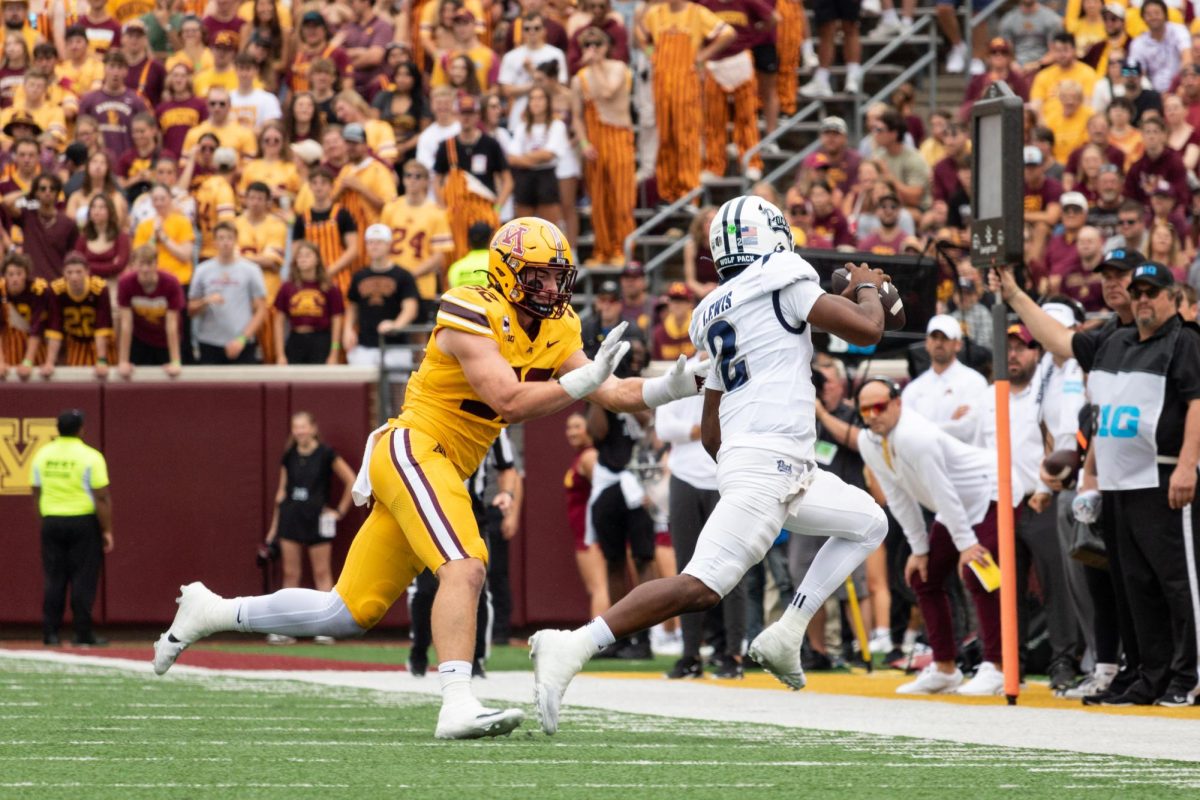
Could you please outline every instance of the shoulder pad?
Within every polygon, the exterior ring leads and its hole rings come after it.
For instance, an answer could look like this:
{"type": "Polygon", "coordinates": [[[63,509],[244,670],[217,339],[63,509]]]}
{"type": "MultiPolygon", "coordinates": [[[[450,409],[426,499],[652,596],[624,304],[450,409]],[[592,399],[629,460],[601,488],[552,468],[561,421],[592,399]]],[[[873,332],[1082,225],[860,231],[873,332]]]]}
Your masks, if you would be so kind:
{"type": "Polygon", "coordinates": [[[774,292],[800,280],[811,280],[819,282],[819,276],[813,267],[802,257],[795,253],[774,253],[760,262],[757,268],[760,272],[762,289],[768,292],[774,292]]]}
{"type": "Polygon", "coordinates": [[[66,282],[65,278],[56,278],[50,284],[50,290],[56,294],[62,294],[66,292],[66,282]]]}
{"type": "Polygon", "coordinates": [[[89,287],[92,292],[98,294],[106,290],[107,284],[105,279],[99,276],[91,276],[89,280],[89,287]]]}
{"type": "Polygon", "coordinates": [[[442,295],[436,321],[437,326],[454,328],[467,332],[483,335],[494,335],[493,322],[502,315],[504,305],[496,293],[489,288],[474,286],[461,286],[449,290],[442,295]]]}
{"type": "Polygon", "coordinates": [[[38,277],[40,278],[34,278],[28,289],[35,295],[43,295],[49,288],[49,286],[45,279],[38,277]]]}

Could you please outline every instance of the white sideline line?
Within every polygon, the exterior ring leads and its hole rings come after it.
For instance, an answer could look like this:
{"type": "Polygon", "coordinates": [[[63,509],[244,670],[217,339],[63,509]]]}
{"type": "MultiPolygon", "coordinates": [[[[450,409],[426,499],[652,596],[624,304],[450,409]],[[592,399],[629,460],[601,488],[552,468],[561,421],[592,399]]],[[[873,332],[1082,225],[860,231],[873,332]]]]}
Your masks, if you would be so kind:
{"type": "MultiPolygon", "coordinates": [[[[925,738],[947,742],[1158,759],[1200,762],[1200,712],[1192,719],[1090,713],[1082,710],[968,705],[727,687],[667,681],[659,678],[615,680],[582,675],[575,679],[567,693],[561,734],[569,737],[574,709],[585,708],[685,719],[766,724],[794,728],[925,738]]],[[[384,692],[439,696],[439,684],[400,672],[221,670],[176,665],[171,674],[228,677],[269,681],[296,681],[332,687],[358,688],[384,692]]],[[[489,672],[488,679],[473,682],[472,688],[481,700],[529,704],[532,700],[532,674],[524,672],[489,672]]],[[[67,654],[0,649],[0,658],[104,667],[152,675],[149,662],[67,654]]],[[[536,730],[536,719],[525,723],[536,730]]]]}

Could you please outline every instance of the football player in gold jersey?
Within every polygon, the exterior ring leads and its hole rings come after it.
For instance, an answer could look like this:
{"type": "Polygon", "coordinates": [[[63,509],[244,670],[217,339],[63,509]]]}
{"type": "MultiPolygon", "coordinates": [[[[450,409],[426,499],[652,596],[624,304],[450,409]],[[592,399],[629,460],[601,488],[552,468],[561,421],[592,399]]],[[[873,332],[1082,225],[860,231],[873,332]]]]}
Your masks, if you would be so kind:
{"type": "Polygon", "coordinates": [[[592,361],[583,353],[579,319],[569,305],[577,272],[565,237],[553,223],[529,216],[507,222],[491,239],[487,287],[459,287],[444,294],[421,367],[409,382],[401,414],[373,433],[355,486],[356,502],[374,498],[374,508],[353,542],[337,584],[331,593],[291,588],[262,597],[222,599],[197,582],[183,587],[176,619],[155,645],[154,670],[162,675],[189,644],[213,633],[231,630],[340,638],[362,634],[378,622],[420,571],[428,567],[440,581],[432,617],[443,699],[436,731],[437,738],[474,738],[506,734],[522,722],[520,709],[484,709],[470,689],[477,599],[486,575],[487,550],[476,525],[464,480],[476,470],[498,432],[509,424],[551,414],[583,398],[617,412],[636,412],[698,393],[698,366],[681,358],[665,376],[647,379],[611,376],[629,348],[623,324],[612,330],[592,361]]]}

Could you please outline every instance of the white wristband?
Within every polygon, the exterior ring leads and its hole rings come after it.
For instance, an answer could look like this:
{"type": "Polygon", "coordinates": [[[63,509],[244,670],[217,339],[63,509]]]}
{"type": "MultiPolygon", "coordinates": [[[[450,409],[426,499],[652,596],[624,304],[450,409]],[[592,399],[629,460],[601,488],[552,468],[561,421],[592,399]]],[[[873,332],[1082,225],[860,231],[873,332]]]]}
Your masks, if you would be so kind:
{"type": "Polygon", "coordinates": [[[671,391],[669,376],[663,375],[657,377],[645,379],[643,383],[643,401],[648,408],[656,408],[676,400],[671,391]]]}
{"type": "Polygon", "coordinates": [[[559,384],[572,398],[579,400],[591,394],[603,384],[609,374],[604,368],[595,362],[593,362],[567,373],[559,378],[559,384]]]}

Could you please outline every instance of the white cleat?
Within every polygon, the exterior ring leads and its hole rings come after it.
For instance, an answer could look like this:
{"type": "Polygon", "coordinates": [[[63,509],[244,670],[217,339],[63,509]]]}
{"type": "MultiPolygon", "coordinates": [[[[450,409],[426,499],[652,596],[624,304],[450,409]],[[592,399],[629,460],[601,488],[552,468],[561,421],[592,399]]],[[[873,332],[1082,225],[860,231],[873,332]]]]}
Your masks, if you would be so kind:
{"type": "Polygon", "coordinates": [[[524,720],[524,712],[519,709],[496,709],[486,708],[476,703],[450,707],[443,706],[439,714],[435,735],[436,739],[474,739],[507,735],[519,726],[524,720]]]}
{"type": "Polygon", "coordinates": [[[963,678],[962,672],[956,668],[954,672],[949,674],[939,671],[936,664],[931,663],[919,674],[916,679],[900,686],[896,690],[896,694],[931,694],[952,693],[962,684],[963,678]]]}
{"type": "Polygon", "coordinates": [[[590,658],[590,638],[586,631],[542,630],[530,637],[530,656],[534,663],[535,693],[536,709],[543,731],[552,736],[557,730],[559,713],[563,696],[570,682],[590,658]]]}
{"type": "Polygon", "coordinates": [[[772,624],[765,629],[753,640],[748,649],[748,655],[781,682],[794,690],[803,689],[806,684],[806,678],[801,664],[800,646],[787,641],[778,628],[778,624],[772,624]]]}
{"type": "Polygon", "coordinates": [[[957,691],[958,695],[975,696],[995,696],[1003,693],[1004,685],[1004,674],[990,662],[982,662],[971,680],[959,687],[957,691]]]}
{"type": "Polygon", "coordinates": [[[153,665],[155,673],[159,675],[165,674],[187,646],[202,638],[225,628],[219,618],[219,604],[222,598],[211,591],[199,581],[180,587],[182,593],[176,600],[179,608],[168,631],[163,633],[155,643],[153,665]]]}

